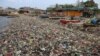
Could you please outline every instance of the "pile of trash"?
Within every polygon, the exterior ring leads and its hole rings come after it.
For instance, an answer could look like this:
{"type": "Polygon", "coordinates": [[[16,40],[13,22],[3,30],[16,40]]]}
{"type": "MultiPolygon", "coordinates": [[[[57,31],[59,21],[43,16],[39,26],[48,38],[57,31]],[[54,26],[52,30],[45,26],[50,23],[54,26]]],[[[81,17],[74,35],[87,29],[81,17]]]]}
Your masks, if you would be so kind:
{"type": "Polygon", "coordinates": [[[29,56],[95,56],[93,55],[98,56],[100,56],[100,37],[92,35],[93,34],[88,34],[80,31],[67,28],[67,26],[63,26],[58,24],[59,23],[54,23],[48,20],[44,20],[40,19],[34,17],[34,18],[26,16],[21,16],[21,17],[13,19],[12,25],[11,23],[8,28],[2,32],[0,34],[0,56],[29,56]]]}

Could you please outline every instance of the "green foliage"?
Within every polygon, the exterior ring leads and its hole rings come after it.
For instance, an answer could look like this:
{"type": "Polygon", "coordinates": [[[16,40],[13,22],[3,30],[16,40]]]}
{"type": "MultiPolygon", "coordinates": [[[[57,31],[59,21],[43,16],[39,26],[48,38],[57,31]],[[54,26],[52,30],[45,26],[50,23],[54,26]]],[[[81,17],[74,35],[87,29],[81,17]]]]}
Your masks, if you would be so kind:
{"type": "Polygon", "coordinates": [[[57,9],[68,8],[78,7],[76,8],[80,7],[84,8],[84,7],[92,9],[98,9],[98,4],[97,4],[93,1],[87,1],[85,2],[81,2],[80,5],[75,6],[71,4],[66,4],[62,5],[58,4],[54,5],[54,7],[48,7],[47,10],[51,10],[52,11],[57,9]]]}
{"type": "Polygon", "coordinates": [[[100,14],[100,10],[99,8],[98,11],[95,11],[100,14]]]}
{"type": "Polygon", "coordinates": [[[91,1],[88,1],[84,2],[85,7],[98,7],[98,3],[97,5],[95,2],[91,1]]]}
{"type": "Polygon", "coordinates": [[[51,10],[52,11],[53,10],[65,8],[73,8],[74,6],[70,4],[60,5],[61,4],[58,4],[54,5],[54,7],[48,7],[47,10],[51,10]]]}
{"type": "Polygon", "coordinates": [[[62,5],[63,8],[70,8],[74,7],[74,6],[70,4],[71,5],[68,4],[62,5]]]}

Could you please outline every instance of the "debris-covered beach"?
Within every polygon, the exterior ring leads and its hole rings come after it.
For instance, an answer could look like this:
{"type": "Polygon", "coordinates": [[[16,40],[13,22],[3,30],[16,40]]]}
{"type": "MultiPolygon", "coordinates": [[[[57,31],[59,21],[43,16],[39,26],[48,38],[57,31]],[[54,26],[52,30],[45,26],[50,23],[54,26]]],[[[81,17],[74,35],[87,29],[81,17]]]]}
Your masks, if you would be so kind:
{"type": "Polygon", "coordinates": [[[71,28],[67,28],[69,27],[67,25],[63,26],[64,25],[59,24],[58,20],[42,19],[41,19],[37,17],[33,17],[22,15],[21,16],[16,18],[12,18],[12,22],[10,23],[8,27],[1,32],[0,33],[0,56],[30,56],[100,56],[100,36],[96,36],[95,34],[91,34],[86,32],[83,32],[79,30],[75,30],[71,28]]]}
{"type": "Polygon", "coordinates": [[[38,1],[32,0],[8,0],[1,0],[0,3],[0,56],[100,56],[100,7],[99,0],[60,0],[36,0],[38,1]]]}

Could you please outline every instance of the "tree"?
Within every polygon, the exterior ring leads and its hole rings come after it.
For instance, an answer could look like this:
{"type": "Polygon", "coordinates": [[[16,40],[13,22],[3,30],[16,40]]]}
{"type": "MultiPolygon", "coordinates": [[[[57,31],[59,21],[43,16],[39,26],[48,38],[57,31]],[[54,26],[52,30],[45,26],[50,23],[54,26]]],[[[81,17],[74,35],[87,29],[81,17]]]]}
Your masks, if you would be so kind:
{"type": "Polygon", "coordinates": [[[63,6],[63,8],[73,8],[74,6],[70,4],[66,4],[61,6],[63,6]]]}
{"type": "Polygon", "coordinates": [[[97,5],[94,1],[87,1],[85,2],[84,3],[85,7],[98,7],[98,3],[97,5]]]}
{"type": "Polygon", "coordinates": [[[48,6],[47,11],[53,11],[54,9],[54,7],[49,7],[48,6]]]}
{"type": "Polygon", "coordinates": [[[53,10],[51,11],[58,9],[69,8],[73,8],[74,6],[70,4],[65,4],[63,5],[57,4],[51,7],[48,7],[47,10],[53,10]]]}

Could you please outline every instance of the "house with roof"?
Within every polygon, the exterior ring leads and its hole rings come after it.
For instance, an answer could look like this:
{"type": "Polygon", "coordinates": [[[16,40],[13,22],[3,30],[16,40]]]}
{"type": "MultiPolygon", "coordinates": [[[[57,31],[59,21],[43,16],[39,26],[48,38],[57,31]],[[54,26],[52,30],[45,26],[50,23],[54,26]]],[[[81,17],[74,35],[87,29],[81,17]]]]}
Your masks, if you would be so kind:
{"type": "Polygon", "coordinates": [[[8,7],[9,8],[1,9],[0,10],[0,15],[3,16],[11,16],[9,15],[14,16],[18,15],[18,10],[17,9],[8,7]]]}
{"type": "Polygon", "coordinates": [[[61,16],[61,17],[71,16],[71,17],[75,17],[78,16],[78,17],[84,16],[84,17],[89,17],[95,14],[95,11],[99,8],[97,6],[96,3],[95,4],[93,0],[87,1],[87,2],[81,2],[79,6],[75,6],[70,8],[66,7],[65,8],[56,8],[52,10],[48,10],[49,14],[53,16],[61,16]],[[94,4],[95,6],[92,5],[94,4]],[[92,2],[92,4],[91,3],[92,2]],[[87,3],[85,4],[85,3],[87,3]],[[93,6],[93,7],[92,6],[93,6]]]}
{"type": "Polygon", "coordinates": [[[3,10],[2,6],[1,8],[0,6],[0,10],[3,10]]]}
{"type": "Polygon", "coordinates": [[[45,12],[43,11],[45,10],[39,9],[28,7],[22,7],[19,9],[19,13],[22,14],[26,14],[32,16],[39,15],[45,12]]]}
{"type": "Polygon", "coordinates": [[[22,14],[27,14],[32,12],[33,8],[27,7],[22,7],[19,9],[19,13],[22,14]]]}
{"type": "Polygon", "coordinates": [[[4,8],[0,7],[0,16],[2,13],[3,9],[4,8]]]}

